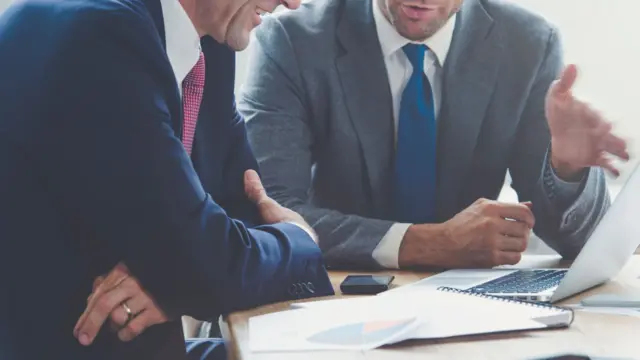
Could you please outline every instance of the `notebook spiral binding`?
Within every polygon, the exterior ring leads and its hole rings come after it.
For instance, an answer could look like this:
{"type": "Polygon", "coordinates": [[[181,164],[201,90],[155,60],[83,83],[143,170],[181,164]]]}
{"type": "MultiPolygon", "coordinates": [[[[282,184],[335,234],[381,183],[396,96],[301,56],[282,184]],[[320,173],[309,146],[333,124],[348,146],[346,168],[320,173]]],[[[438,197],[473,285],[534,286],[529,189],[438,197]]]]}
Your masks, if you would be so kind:
{"type": "Polygon", "coordinates": [[[512,303],[521,304],[527,306],[546,309],[553,310],[559,312],[569,312],[571,316],[569,324],[573,323],[575,314],[573,309],[569,308],[561,307],[550,304],[527,301],[495,296],[482,293],[474,292],[448,287],[438,287],[436,290],[446,292],[456,293],[479,297],[503,302],[508,303],[512,303]]]}
{"type": "Polygon", "coordinates": [[[440,287],[436,290],[447,292],[451,292],[464,294],[472,296],[481,297],[504,302],[513,303],[518,303],[530,306],[555,310],[571,310],[569,309],[561,308],[550,304],[544,303],[533,302],[502,297],[495,296],[482,293],[469,291],[447,287],[440,287]]]}

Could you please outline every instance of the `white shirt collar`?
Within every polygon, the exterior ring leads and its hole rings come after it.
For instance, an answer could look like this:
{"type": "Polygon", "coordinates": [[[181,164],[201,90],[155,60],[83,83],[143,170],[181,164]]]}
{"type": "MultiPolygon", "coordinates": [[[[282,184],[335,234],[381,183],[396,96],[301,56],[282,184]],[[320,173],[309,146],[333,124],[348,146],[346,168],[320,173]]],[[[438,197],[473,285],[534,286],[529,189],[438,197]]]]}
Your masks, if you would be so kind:
{"type": "Polygon", "coordinates": [[[200,38],[191,20],[178,0],[161,0],[161,5],[164,21],[165,31],[166,51],[180,89],[182,82],[198,61],[200,54],[200,38]]]}
{"type": "MultiPolygon", "coordinates": [[[[373,7],[373,17],[384,58],[394,53],[405,45],[411,42],[398,33],[391,23],[386,19],[378,5],[379,1],[372,1],[373,7]]],[[[447,22],[444,26],[433,35],[427,39],[420,43],[426,45],[436,56],[441,66],[443,66],[447,56],[452,40],[457,15],[455,13],[447,22]]]]}

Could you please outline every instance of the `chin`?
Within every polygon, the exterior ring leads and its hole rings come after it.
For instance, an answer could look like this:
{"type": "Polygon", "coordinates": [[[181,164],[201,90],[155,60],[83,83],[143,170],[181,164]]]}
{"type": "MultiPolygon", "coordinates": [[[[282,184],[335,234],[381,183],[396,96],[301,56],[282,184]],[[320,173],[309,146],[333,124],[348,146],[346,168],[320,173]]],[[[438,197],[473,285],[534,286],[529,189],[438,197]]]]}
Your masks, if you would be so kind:
{"type": "Polygon", "coordinates": [[[227,42],[227,46],[231,48],[233,50],[237,52],[245,50],[248,46],[248,42],[246,43],[241,43],[227,42]]]}
{"type": "Polygon", "coordinates": [[[232,49],[235,51],[240,51],[244,50],[248,47],[250,40],[249,32],[245,34],[242,34],[238,36],[232,36],[228,38],[227,39],[225,43],[232,49]]]}
{"type": "Polygon", "coordinates": [[[420,24],[409,22],[397,25],[396,30],[399,34],[408,39],[414,41],[422,41],[434,35],[444,24],[439,22],[428,24],[420,24]]]}

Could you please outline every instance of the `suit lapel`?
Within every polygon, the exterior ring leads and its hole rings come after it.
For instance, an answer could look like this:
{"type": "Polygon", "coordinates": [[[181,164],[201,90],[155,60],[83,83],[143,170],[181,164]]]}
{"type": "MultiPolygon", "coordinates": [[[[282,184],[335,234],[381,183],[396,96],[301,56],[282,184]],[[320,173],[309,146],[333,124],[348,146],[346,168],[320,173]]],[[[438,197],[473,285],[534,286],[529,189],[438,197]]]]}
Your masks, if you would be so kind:
{"type": "Polygon", "coordinates": [[[393,152],[393,118],[391,96],[386,70],[372,14],[371,0],[344,0],[342,17],[337,28],[337,36],[345,52],[337,58],[336,64],[343,90],[350,119],[357,134],[363,155],[370,188],[370,194],[376,214],[385,214],[388,210],[389,205],[388,191],[393,152]]]}
{"type": "Polygon", "coordinates": [[[452,44],[444,67],[443,106],[439,123],[438,146],[439,155],[438,180],[438,217],[442,220],[446,220],[458,211],[457,195],[469,169],[483,121],[497,78],[502,52],[502,46],[498,32],[492,31],[493,20],[478,0],[466,0],[458,16],[452,44]]]}

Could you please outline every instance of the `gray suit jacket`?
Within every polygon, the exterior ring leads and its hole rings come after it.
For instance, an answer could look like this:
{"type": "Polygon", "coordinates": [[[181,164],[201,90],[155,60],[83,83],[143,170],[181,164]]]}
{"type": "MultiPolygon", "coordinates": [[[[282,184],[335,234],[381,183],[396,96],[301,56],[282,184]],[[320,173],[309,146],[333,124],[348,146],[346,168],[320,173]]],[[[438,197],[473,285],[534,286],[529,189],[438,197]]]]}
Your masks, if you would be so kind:
{"type": "MultiPolygon", "coordinates": [[[[302,214],[318,232],[321,246],[330,267],[378,267],[371,254],[390,227],[390,198],[394,151],[394,130],[390,89],[369,0],[313,0],[295,11],[267,18],[257,31],[252,45],[248,78],[240,94],[239,109],[247,121],[249,138],[259,162],[267,191],[278,201],[302,214]]],[[[541,18],[513,5],[490,0],[466,0],[457,18],[456,28],[444,69],[442,106],[438,121],[438,165],[437,214],[439,221],[446,221],[479,198],[495,199],[499,194],[508,169],[520,201],[532,201],[536,224],[534,232],[559,253],[568,258],[575,257],[591,231],[610,203],[602,170],[592,168],[584,178],[578,194],[569,197],[556,190],[558,182],[546,162],[550,136],[544,112],[545,96],[550,85],[562,69],[561,48],[556,30],[541,18]]]]}

